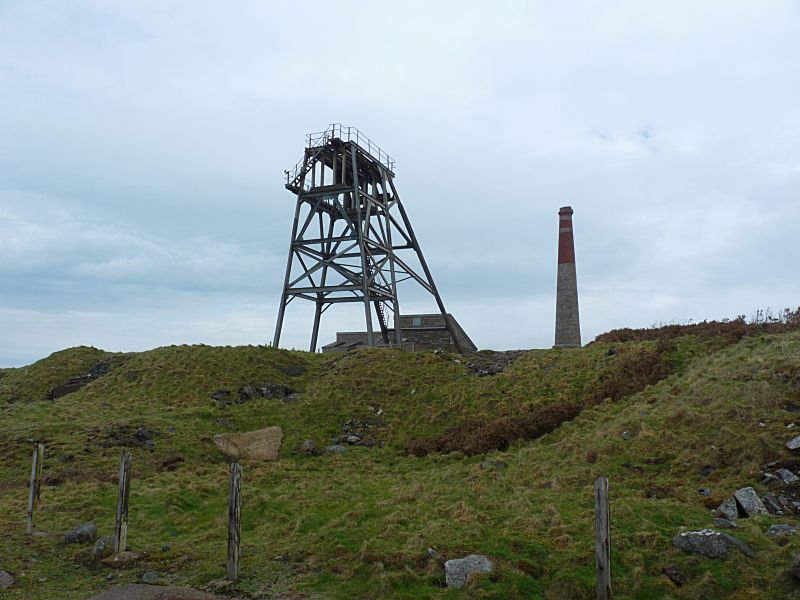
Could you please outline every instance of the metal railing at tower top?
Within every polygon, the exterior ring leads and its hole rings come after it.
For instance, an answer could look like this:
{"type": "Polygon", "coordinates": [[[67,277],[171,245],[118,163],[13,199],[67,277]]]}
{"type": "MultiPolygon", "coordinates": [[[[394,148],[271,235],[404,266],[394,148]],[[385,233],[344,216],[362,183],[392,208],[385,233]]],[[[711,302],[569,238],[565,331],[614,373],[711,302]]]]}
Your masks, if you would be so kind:
{"type": "Polygon", "coordinates": [[[339,139],[345,142],[355,142],[361,149],[378,162],[394,173],[395,162],[373,142],[365,135],[356,128],[348,126],[346,127],[338,123],[333,123],[325,131],[307,134],[306,137],[307,148],[321,147],[333,139],[339,139]]]}
{"type": "MultiPolygon", "coordinates": [[[[335,122],[322,132],[310,133],[306,135],[306,148],[320,148],[334,139],[338,139],[344,142],[354,142],[366,155],[387,168],[394,175],[395,161],[355,127],[346,127],[335,122]]],[[[306,159],[301,159],[293,168],[285,171],[287,185],[292,184],[308,189],[309,187],[304,181],[306,173],[304,169],[306,159]]]]}

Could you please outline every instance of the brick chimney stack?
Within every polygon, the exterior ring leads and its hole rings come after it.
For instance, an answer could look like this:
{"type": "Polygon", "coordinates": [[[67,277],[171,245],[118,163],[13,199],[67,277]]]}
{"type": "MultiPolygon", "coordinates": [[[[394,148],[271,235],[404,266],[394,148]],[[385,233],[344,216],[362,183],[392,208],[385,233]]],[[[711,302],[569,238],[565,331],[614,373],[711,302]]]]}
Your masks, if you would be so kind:
{"type": "Polygon", "coordinates": [[[555,340],[554,348],[572,348],[581,346],[576,272],[572,218],[573,211],[570,206],[560,207],[559,214],[559,235],[558,258],[557,293],[555,340]]]}

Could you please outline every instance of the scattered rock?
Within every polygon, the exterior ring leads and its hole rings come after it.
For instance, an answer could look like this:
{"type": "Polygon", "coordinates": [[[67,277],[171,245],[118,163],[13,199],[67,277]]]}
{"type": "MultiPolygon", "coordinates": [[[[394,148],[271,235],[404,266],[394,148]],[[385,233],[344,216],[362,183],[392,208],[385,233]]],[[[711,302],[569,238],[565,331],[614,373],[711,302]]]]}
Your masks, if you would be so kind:
{"type": "Polygon", "coordinates": [[[624,431],[620,434],[623,440],[629,440],[631,437],[631,433],[628,431],[624,431]]]}
{"type": "Polygon", "coordinates": [[[712,491],[708,488],[703,487],[698,489],[698,493],[703,496],[708,497],[712,495],[712,491]]]}
{"type": "Polygon", "coordinates": [[[447,560],[444,565],[446,582],[447,587],[459,588],[463,587],[468,580],[470,576],[476,573],[487,573],[493,571],[493,564],[487,557],[473,554],[463,558],[447,560]]]}
{"type": "Polygon", "coordinates": [[[325,451],[327,453],[341,454],[347,451],[347,447],[336,444],[326,446],[325,451]]]}
{"type": "Polygon", "coordinates": [[[155,436],[159,435],[159,432],[149,429],[143,424],[136,427],[126,424],[122,425],[114,425],[112,424],[101,430],[97,428],[90,430],[88,436],[88,441],[105,448],[114,447],[145,447],[151,449],[154,447],[154,442],[155,436]]]}
{"type": "Polygon", "coordinates": [[[781,479],[785,483],[791,483],[796,482],[800,480],[794,473],[785,468],[780,468],[775,471],[775,475],[781,479]]]}
{"type": "Polygon", "coordinates": [[[91,367],[88,373],[72,376],[62,385],[57,386],[49,390],[48,397],[50,400],[54,400],[77,391],[89,383],[108,373],[111,369],[111,363],[108,361],[101,361],[91,367]]]}
{"type": "Polygon", "coordinates": [[[75,392],[79,390],[85,384],[77,383],[70,383],[58,386],[53,388],[49,391],[48,396],[50,400],[56,400],[62,397],[75,392]]]}
{"type": "Polygon", "coordinates": [[[74,543],[85,543],[94,541],[97,534],[96,526],[91,522],[83,524],[72,530],[65,533],[63,538],[65,544],[74,543]]]}
{"type": "Polygon", "coordinates": [[[480,469],[503,469],[507,467],[507,465],[505,462],[497,460],[485,460],[480,463],[480,469]]]}
{"type": "Polygon", "coordinates": [[[800,581],[800,555],[796,555],[788,571],[796,580],[800,581]]]}
{"type": "Polygon", "coordinates": [[[288,386],[277,384],[272,384],[266,383],[264,384],[255,384],[245,385],[239,388],[239,403],[243,403],[256,398],[273,399],[285,399],[289,396],[296,393],[296,390],[288,386]]]}
{"type": "Polygon", "coordinates": [[[223,427],[231,431],[238,431],[238,426],[231,421],[225,418],[217,419],[217,423],[223,427]]]}
{"type": "Polygon", "coordinates": [[[781,484],[782,482],[780,478],[773,474],[765,471],[761,484],[772,486],[781,484]]]}
{"type": "Polygon", "coordinates": [[[149,571],[142,574],[141,580],[145,583],[155,583],[160,580],[160,575],[155,572],[149,571]]]}
{"type": "Polygon", "coordinates": [[[226,389],[220,389],[211,394],[211,398],[217,402],[219,408],[223,408],[227,405],[231,403],[228,399],[230,395],[230,390],[226,389]]]}
{"type": "Polygon", "coordinates": [[[792,535],[797,532],[797,528],[790,525],[784,524],[773,524],[767,529],[766,534],[770,536],[776,536],[774,537],[792,535]]]}
{"type": "Polygon", "coordinates": [[[735,500],[731,497],[722,502],[716,510],[716,516],[735,522],[738,517],[738,509],[735,500]]]}
{"type": "Polygon", "coordinates": [[[715,527],[732,529],[737,527],[736,523],[727,519],[723,518],[715,518],[714,523],[715,527]]]}
{"type": "Polygon", "coordinates": [[[764,505],[769,513],[775,515],[780,515],[784,514],[784,508],[781,504],[779,500],[772,494],[767,494],[761,499],[764,505]]]}
{"type": "Polygon", "coordinates": [[[682,552],[714,558],[726,558],[733,549],[737,549],[747,556],[752,558],[756,555],[748,545],[729,534],[708,529],[681,533],[675,536],[672,541],[673,546],[682,552]]]}
{"type": "Polygon", "coordinates": [[[769,513],[755,491],[751,486],[737,490],[734,494],[734,498],[736,501],[740,516],[745,517],[750,517],[769,513]]]}
{"type": "Polygon", "coordinates": [[[316,456],[321,453],[317,445],[313,440],[307,439],[302,442],[300,446],[300,452],[307,456],[316,456]]]}
{"type": "Polygon", "coordinates": [[[14,585],[15,581],[13,577],[7,572],[3,570],[0,570],[0,590],[4,590],[8,589],[14,585]]]}
{"type": "Polygon", "coordinates": [[[307,371],[307,367],[303,365],[292,365],[286,367],[282,369],[283,373],[289,376],[294,377],[299,376],[303,374],[307,371]]]}
{"type": "Polygon", "coordinates": [[[481,351],[471,355],[471,361],[467,364],[467,368],[475,375],[479,377],[492,376],[502,372],[522,354],[521,350],[500,352],[490,351],[481,351]]]}
{"type": "Polygon", "coordinates": [[[428,546],[427,550],[427,554],[430,558],[434,558],[438,556],[438,552],[433,548],[428,546]]]}
{"type": "Polygon", "coordinates": [[[795,450],[799,448],[800,448],[800,436],[796,436],[786,443],[786,447],[791,450],[795,450]]]}
{"type": "Polygon", "coordinates": [[[153,439],[154,433],[148,429],[143,425],[140,425],[136,430],[135,434],[137,441],[146,447],[151,448],[154,446],[154,441],[153,439]]]}
{"type": "Polygon", "coordinates": [[[667,576],[670,580],[678,586],[682,586],[686,581],[686,577],[679,569],[676,565],[671,565],[666,567],[662,571],[662,573],[667,576]]]}
{"type": "Polygon", "coordinates": [[[258,430],[241,433],[222,434],[214,436],[214,443],[224,455],[234,460],[244,460],[267,461],[277,460],[282,438],[282,429],[278,425],[258,430]]]}
{"type": "Polygon", "coordinates": [[[383,420],[379,418],[372,420],[349,419],[342,426],[342,434],[337,436],[333,436],[331,440],[333,444],[343,444],[356,445],[370,447],[378,446],[383,447],[383,442],[380,442],[378,438],[380,431],[384,426],[383,420]]]}
{"type": "Polygon", "coordinates": [[[93,548],[92,555],[95,561],[100,561],[113,553],[113,537],[108,536],[97,539],[93,548]]]}

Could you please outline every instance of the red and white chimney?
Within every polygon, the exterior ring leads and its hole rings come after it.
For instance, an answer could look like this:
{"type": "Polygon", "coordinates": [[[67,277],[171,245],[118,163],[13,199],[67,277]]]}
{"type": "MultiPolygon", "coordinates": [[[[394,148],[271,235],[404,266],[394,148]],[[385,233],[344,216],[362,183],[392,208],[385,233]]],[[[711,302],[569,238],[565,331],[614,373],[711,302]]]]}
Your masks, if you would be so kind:
{"type": "Polygon", "coordinates": [[[557,292],[555,337],[554,348],[574,348],[581,347],[576,270],[572,219],[573,211],[570,206],[560,207],[559,214],[559,230],[557,292]]]}

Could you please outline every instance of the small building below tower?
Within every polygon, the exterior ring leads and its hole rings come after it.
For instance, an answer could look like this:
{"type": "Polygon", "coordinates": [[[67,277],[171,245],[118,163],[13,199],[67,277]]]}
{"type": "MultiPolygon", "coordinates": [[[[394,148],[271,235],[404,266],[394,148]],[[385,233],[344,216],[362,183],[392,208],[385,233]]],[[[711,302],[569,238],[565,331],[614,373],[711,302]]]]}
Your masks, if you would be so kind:
{"type": "MultiPolygon", "coordinates": [[[[402,349],[410,351],[431,350],[440,350],[448,352],[458,352],[457,347],[446,327],[444,317],[440,314],[411,314],[399,316],[402,339],[399,345],[402,349]]],[[[322,347],[322,353],[343,352],[369,346],[366,332],[337,332],[336,341],[322,347]]],[[[447,313],[450,324],[464,351],[477,351],[477,348],[463,329],[451,314],[447,313]]],[[[396,347],[394,332],[394,327],[388,330],[390,345],[385,344],[382,340],[377,341],[375,347],[396,347]]]]}

